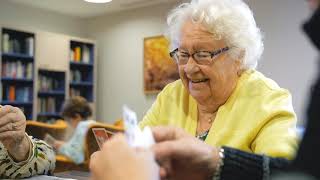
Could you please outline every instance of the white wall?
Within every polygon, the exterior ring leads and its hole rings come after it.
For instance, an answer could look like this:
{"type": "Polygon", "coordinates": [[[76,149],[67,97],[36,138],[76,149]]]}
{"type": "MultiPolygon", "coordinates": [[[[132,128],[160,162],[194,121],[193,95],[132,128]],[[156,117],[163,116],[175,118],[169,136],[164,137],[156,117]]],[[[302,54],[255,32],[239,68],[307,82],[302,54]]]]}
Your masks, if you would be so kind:
{"type": "Polygon", "coordinates": [[[98,119],[103,121],[112,122],[116,119],[122,116],[122,105],[126,104],[137,112],[139,120],[151,105],[155,98],[155,95],[146,96],[143,91],[143,38],[162,34],[165,26],[165,18],[168,11],[173,5],[164,5],[151,8],[139,9],[100,17],[95,19],[89,23],[91,38],[98,40],[98,70],[97,115],[98,119]]]}
{"type": "Polygon", "coordinates": [[[13,27],[25,30],[40,30],[74,36],[87,37],[86,25],[86,21],[79,18],[76,18],[42,10],[36,8],[28,7],[17,4],[12,3],[5,0],[0,0],[0,26],[6,26],[13,27]]]}
{"type": "MultiPolygon", "coordinates": [[[[98,40],[99,53],[98,82],[98,119],[109,122],[113,122],[116,118],[121,117],[121,106],[126,103],[137,112],[139,120],[151,105],[156,96],[146,96],[143,92],[143,38],[146,37],[162,34],[165,27],[165,18],[168,11],[173,5],[165,5],[151,8],[147,8],[126,12],[103,16],[90,21],[89,26],[89,31],[92,37],[98,40]]],[[[310,83],[315,70],[314,66],[315,64],[316,53],[309,44],[300,29],[300,25],[303,19],[307,18],[308,10],[304,1],[298,0],[251,0],[250,5],[253,10],[258,24],[265,33],[265,52],[259,68],[262,72],[276,81],[283,87],[288,89],[292,92],[294,106],[299,118],[303,121],[304,108],[310,83]]]]}

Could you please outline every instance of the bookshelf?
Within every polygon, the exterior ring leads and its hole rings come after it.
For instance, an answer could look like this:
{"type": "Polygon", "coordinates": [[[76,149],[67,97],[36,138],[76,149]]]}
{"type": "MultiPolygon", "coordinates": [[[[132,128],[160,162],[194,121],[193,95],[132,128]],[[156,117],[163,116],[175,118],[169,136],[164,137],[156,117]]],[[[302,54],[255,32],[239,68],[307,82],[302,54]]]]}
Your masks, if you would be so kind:
{"type": "Polygon", "coordinates": [[[27,119],[33,119],[33,104],[34,76],[34,46],[35,34],[33,33],[21,31],[13,29],[5,28],[1,28],[1,89],[1,96],[0,100],[2,105],[7,105],[5,104],[16,106],[22,109],[25,114],[27,119]]]}
{"type": "Polygon", "coordinates": [[[82,41],[70,40],[70,60],[69,65],[70,69],[69,88],[69,93],[70,97],[77,95],[83,96],[85,98],[90,102],[94,102],[94,48],[94,44],[82,41]]]}
{"type": "Polygon", "coordinates": [[[96,48],[95,41],[87,39],[49,32],[32,29],[24,30],[12,27],[4,27],[0,26],[0,46],[1,53],[0,56],[0,105],[11,105],[21,108],[24,112],[28,120],[33,120],[51,123],[53,121],[60,118],[61,107],[66,99],[76,95],[80,95],[86,98],[91,104],[93,111],[93,118],[95,118],[95,108],[96,98],[95,94],[96,88],[96,48]]]}
{"type": "Polygon", "coordinates": [[[44,69],[40,69],[38,70],[37,93],[37,121],[45,122],[52,121],[56,121],[54,120],[63,118],[60,115],[61,109],[64,101],[66,97],[65,91],[66,87],[65,88],[66,80],[65,82],[66,76],[64,71],[55,71],[44,69]]]}

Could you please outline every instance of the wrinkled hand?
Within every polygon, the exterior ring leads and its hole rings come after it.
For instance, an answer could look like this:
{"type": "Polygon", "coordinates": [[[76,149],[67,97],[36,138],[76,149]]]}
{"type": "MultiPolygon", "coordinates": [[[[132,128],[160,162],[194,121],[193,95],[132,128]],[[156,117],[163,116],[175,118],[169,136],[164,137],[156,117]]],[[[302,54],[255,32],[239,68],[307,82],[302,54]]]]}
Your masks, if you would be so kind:
{"type": "Polygon", "coordinates": [[[90,164],[90,168],[92,175],[91,179],[98,180],[114,180],[112,179],[121,180],[159,180],[159,168],[154,159],[154,156],[151,150],[145,149],[134,149],[129,146],[126,141],[125,137],[122,135],[115,135],[108,141],[104,144],[102,150],[94,153],[91,157],[90,164]]]}
{"type": "Polygon", "coordinates": [[[0,107],[0,140],[8,151],[8,153],[12,156],[14,160],[18,161],[22,161],[26,159],[29,151],[30,145],[29,141],[26,136],[25,134],[26,122],[26,118],[22,111],[19,108],[8,105],[0,107]]]}
{"type": "Polygon", "coordinates": [[[61,148],[65,143],[64,141],[56,140],[55,140],[52,146],[53,146],[53,148],[57,150],[61,148]]]}
{"type": "Polygon", "coordinates": [[[218,149],[214,148],[195,138],[180,129],[172,127],[154,127],[152,129],[154,137],[157,143],[153,146],[153,150],[155,154],[157,160],[161,166],[160,174],[162,179],[189,180],[204,180],[209,178],[213,176],[214,172],[219,161],[218,149]]]}

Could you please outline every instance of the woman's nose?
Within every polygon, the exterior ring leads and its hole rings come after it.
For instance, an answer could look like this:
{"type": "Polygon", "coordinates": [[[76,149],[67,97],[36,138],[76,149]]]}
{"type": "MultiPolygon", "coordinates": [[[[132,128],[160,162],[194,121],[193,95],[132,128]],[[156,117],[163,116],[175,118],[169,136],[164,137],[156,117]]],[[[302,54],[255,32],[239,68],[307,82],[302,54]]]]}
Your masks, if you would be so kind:
{"type": "Polygon", "coordinates": [[[191,57],[190,57],[187,63],[184,68],[185,73],[190,74],[197,72],[200,70],[195,60],[191,57]]]}

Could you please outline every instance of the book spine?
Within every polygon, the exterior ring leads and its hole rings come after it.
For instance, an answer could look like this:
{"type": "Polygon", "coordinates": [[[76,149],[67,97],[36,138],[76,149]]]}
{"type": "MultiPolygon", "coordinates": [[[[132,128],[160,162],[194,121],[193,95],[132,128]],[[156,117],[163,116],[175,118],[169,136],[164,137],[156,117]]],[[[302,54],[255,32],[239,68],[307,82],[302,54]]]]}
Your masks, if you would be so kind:
{"type": "Polygon", "coordinates": [[[9,34],[5,33],[2,35],[2,40],[3,44],[2,45],[2,49],[4,53],[9,53],[10,51],[10,44],[9,40],[10,38],[9,34]]]}
{"type": "Polygon", "coordinates": [[[15,96],[15,87],[13,86],[9,86],[9,96],[8,100],[11,101],[15,101],[16,97],[15,96]]]}
{"type": "Polygon", "coordinates": [[[32,63],[28,63],[27,65],[26,72],[26,76],[28,79],[32,79],[32,75],[33,65],[32,63]]]}
{"type": "Polygon", "coordinates": [[[75,53],[73,49],[70,49],[70,60],[71,62],[75,61],[75,53]]]}
{"type": "Polygon", "coordinates": [[[30,37],[26,39],[26,54],[28,54],[30,56],[34,56],[34,38],[32,37],[30,37]]]}
{"type": "Polygon", "coordinates": [[[80,47],[76,47],[75,50],[75,60],[76,62],[80,62],[81,58],[81,48],[80,47]]]}

